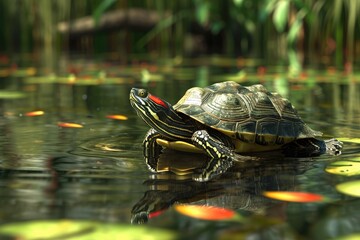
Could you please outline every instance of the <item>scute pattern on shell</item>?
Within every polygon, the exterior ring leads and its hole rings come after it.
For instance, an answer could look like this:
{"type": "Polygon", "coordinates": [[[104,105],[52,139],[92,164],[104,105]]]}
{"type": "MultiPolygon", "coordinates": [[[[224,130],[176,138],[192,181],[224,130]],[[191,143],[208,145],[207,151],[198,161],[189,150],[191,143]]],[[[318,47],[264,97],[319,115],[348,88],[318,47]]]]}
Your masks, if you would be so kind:
{"type": "Polygon", "coordinates": [[[303,122],[290,102],[276,93],[269,92],[265,87],[260,84],[246,87],[230,81],[214,84],[204,88],[195,87],[188,90],[185,94],[174,107],[177,111],[189,116],[195,120],[226,134],[232,138],[236,138],[249,143],[256,143],[264,145],[277,144],[282,144],[300,138],[310,138],[321,135],[321,132],[314,131],[303,122]]]}

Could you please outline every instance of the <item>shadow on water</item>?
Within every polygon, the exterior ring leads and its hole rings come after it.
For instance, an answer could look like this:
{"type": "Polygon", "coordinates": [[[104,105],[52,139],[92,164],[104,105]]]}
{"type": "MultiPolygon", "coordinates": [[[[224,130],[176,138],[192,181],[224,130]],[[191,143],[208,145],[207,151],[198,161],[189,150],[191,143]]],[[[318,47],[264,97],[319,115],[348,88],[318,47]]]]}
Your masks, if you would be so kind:
{"type": "Polygon", "coordinates": [[[218,81],[234,79],[249,84],[261,82],[269,88],[280,92],[296,106],[304,120],[312,127],[325,133],[327,138],[333,136],[352,139],[358,138],[360,117],[357,107],[359,92],[357,83],[352,91],[347,83],[289,80],[275,72],[262,76],[251,74],[244,78],[230,67],[222,70],[203,67],[163,69],[165,73],[147,72],[145,81],[140,69],[122,67],[120,73],[109,82],[84,78],[77,82],[68,78],[54,79],[50,77],[45,81],[42,77],[9,77],[8,85],[1,86],[9,93],[0,92],[0,215],[1,225],[26,221],[57,219],[88,220],[124,224],[131,229],[130,222],[148,222],[147,226],[155,229],[160,228],[172,230],[179,236],[207,239],[252,236],[273,239],[277,237],[325,239],[360,232],[359,199],[339,193],[335,187],[339,183],[358,179],[359,175],[331,174],[325,171],[330,164],[340,161],[359,161],[360,155],[359,142],[344,142],[343,155],[334,158],[326,155],[310,159],[298,159],[286,160],[279,158],[272,158],[267,161],[240,164],[220,178],[207,183],[200,183],[190,180],[191,172],[205,162],[204,156],[164,152],[161,163],[162,174],[150,174],[144,163],[141,143],[148,128],[134,113],[128,101],[129,90],[135,85],[146,87],[153,93],[174,104],[189,87],[206,85],[218,81]],[[216,206],[234,210],[247,220],[243,223],[224,221],[215,222],[191,219],[176,212],[171,205],[180,203],[216,206]],[[301,191],[317,193],[326,197],[329,201],[318,203],[294,203],[266,198],[263,191],[301,191]],[[73,122],[81,124],[82,128],[66,128],[57,126],[59,122],[73,122]],[[129,120],[119,121],[105,118],[110,114],[124,114],[129,120]],[[24,113],[39,109],[44,110],[44,116],[27,117],[24,113]]]}

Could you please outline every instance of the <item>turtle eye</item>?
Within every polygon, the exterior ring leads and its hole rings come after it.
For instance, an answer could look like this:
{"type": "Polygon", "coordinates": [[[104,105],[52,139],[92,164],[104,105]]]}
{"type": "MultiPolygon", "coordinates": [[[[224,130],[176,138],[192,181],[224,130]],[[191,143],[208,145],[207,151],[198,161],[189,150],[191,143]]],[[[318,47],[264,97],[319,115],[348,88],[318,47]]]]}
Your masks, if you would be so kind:
{"type": "Polygon", "coordinates": [[[146,97],[147,97],[148,93],[145,89],[140,89],[138,92],[138,96],[143,98],[146,97]]]}

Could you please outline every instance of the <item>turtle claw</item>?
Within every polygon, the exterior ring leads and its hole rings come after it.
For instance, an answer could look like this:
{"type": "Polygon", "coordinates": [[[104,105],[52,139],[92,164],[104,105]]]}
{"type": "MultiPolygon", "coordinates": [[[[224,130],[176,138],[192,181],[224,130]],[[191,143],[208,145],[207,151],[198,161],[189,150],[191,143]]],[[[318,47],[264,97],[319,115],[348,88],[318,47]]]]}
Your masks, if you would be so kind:
{"type": "Polygon", "coordinates": [[[337,140],[338,139],[333,138],[325,141],[326,147],[326,152],[331,155],[340,155],[342,150],[343,144],[342,142],[337,140]]]}
{"type": "Polygon", "coordinates": [[[149,216],[148,212],[142,211],[144,212],[140,212],[133,215],[131,219],[131,223],[134,224],[143,224],[148,222],[149,216]]]}
{"type": "Polygon", "coordinates": [[[206,182],[210,180],[210,178],[205,176],[203,175],[205,174],[194,174],[192,178],[194,181],[199,182],[206,182]]]}
{"type": "Polygon", "coordinates": [[[153,173],[157,173],[158,171],[156,169],[149,165],[147,165],[149,171],[153,173]]]}

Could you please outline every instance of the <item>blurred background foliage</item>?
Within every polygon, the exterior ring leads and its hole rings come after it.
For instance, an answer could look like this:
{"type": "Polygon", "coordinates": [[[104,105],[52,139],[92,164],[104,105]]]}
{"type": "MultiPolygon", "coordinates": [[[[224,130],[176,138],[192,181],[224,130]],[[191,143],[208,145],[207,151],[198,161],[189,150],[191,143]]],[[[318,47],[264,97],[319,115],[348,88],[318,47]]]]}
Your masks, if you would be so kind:
{"type": "Polygon", "coordinates": [[[22,55],[26,54],[46,56],[46,59],[52,59],[61,54],[77,54],[99,56],[106,54],[114,59],[123,59],[132,54],[145,54],[157,58],[196,56],[204,54],[219,54],[232,57],[259,58],[270,61],[277,59],[295,64],[294,58],[300,58],[312,64],[317,63],[333,64],[339,67],[347,66],[351,67],[358,59],[360,51],[360,26],[359,21],[360,1],[354,0],[198,0],[63,0],[0,0],[0,53],[12,56],[16,54],[22,55]],[[135,9],[134,15],[145,17],[144,12],[153,14],[148,26],[142,22],[131,23],[130,18],[109,27],[105,20],[107,15],[114,12],[126,14],[135,9]],[[91,26],[85,31],[80,31],[88,26],[90,21],[91,26]],[[83,19],[87,16],[88,23],[83,19]],[[78,23],[79,28],[73,27],[78,23]]]}

